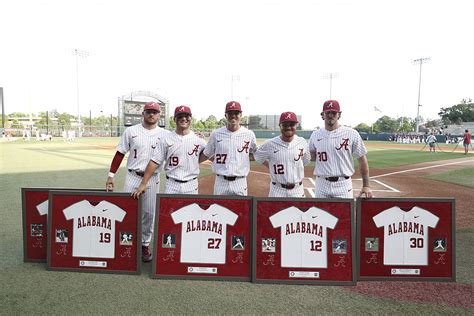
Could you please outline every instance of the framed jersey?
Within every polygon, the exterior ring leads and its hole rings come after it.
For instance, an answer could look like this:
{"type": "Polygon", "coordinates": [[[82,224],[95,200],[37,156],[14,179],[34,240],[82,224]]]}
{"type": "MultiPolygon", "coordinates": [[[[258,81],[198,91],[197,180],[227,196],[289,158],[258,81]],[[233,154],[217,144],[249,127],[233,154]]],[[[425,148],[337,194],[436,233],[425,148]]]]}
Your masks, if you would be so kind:
{"type": "MultiPolygon", "coordinates": [[[[49,205],[48,200],[50,190],[61,190],[70,191],[79,189],[63,188],[22,188],[22,215],[23,237],[23,244],[24,262],[46,262],[47,258],[47,235],[48,237],[47,222],[49,205]]],[[[100,189],[81,189],[83,191],[105,191],[100,189]]]]}
{"type": "Polygon", "coordinates": [[[240,196],[218,196],[157,194],[157,215],[155,219],[154,250],[152,269],[152,278],[161,278],[204,279],[221,280],[251,281],[251,233],[253,198],[240,196]]]}
{"type": "Polygon", "coordinates": [[[353,218],[354,201],[350,199],[322,199],[256,198],[254,203],[254,226],[253,282],[262,283],[322,284],[341,285],[355,285],[356,266],[355,239],[355,230],[353,218]]]}
{"type": "Polygon", "coordinates": [[[432,281],[455,281],[455,199],[423,198],[385,198],[383,199],[358,199],[357,204],[357,245],[359,252],[357,275],[358,280],[409,280],[432,281]]]}
{"type": "Polygon", "coordinates": [[[140,200],[133,199],[128,193],[75,191],[49,191],[48,231],[48,244],[47,261],[49,270],[66,270],[111,273],[140,274],[141,265],[140,257],[141,241],[141,225],[140,200]]]}

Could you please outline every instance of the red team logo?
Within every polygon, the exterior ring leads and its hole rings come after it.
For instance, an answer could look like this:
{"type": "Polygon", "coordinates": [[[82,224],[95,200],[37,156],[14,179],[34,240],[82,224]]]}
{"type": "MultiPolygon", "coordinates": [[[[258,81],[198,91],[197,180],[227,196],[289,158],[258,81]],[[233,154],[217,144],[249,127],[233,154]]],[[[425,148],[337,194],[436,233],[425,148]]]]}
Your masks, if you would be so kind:
{"type": "Polygon", "coordinates": [[[343,141],[338,148],[335,149],[338,150],[339,150],[343,148],[344,146],[344,150],[346,150],[347,152],[349,143],[349,138],[344,138],[342,139],[343,141]]]}
{"type": "Polygon", "coordinates": [[[192,151],[187,153],[189,154],[187,155],[193,155],[193,153],[196,157],[198,154],[198,150],[200,145],[198,144],[199,145],[194,144],[194,147],[192,151]]]}
{"type": "Polygon", "coordinates": [[[237,151],[241,153],[245,150],[246,154],[247,152],[248,154],[249,146],[250,141],[244,141],[244,144],[242,148],[237,151]]]}
{"type": "Polygon", "coordinates": [[[300,151],[297,157],[294,158],[294,161],[299,161],[304,155],[304,150],[305,149],[301,148],[298,150],[300,151]]]}

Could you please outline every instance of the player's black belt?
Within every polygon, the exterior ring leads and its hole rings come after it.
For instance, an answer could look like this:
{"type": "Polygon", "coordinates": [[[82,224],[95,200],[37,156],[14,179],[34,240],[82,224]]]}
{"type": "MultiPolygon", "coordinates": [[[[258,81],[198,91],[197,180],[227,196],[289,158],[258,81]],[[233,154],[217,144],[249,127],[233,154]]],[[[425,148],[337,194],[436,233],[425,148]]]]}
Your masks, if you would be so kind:
{"type": "Polygon", "coordinates": [[[128,169],[129,172],[133,172],[137,175],[141,177],[145,176],[144,175],[144,172],[132,170],[133,169],[128,169]]]}
{"type": "Polygon", "coordinates": [[[170,179],[176,182],[181,183],[186,183],[194,180],[198,178],[196,177],[194,178],[189,180],[183,181],[185,180],[180,180],[168,177],[167,175],[166,178],[166,179],[170,179]]]}
{"type": "Polygon", "coordinates": [[[246,176],[230,176],[220,175],[216,175],[222,177],[226,180],[229,181],[234,181],[239,178],[243,178],[246,176]]]}
{"type": "Polygon", "coordinates": [[[346,179],[346,180],[350,178],[351,177],[345,176],[341,177],[325,177],[325,180],[332,182],[336,182],[340,180],[346,179]]]}
{"type": "Polygon", "coordinates": [[[277,185],[282,187],[282,188],[290,190],[295,188],[297,185],[301,185],[302,184],[302,180],[301,182],[293,184],[284,184],[273,182],[272,183],[273,185],[277,185]]]}

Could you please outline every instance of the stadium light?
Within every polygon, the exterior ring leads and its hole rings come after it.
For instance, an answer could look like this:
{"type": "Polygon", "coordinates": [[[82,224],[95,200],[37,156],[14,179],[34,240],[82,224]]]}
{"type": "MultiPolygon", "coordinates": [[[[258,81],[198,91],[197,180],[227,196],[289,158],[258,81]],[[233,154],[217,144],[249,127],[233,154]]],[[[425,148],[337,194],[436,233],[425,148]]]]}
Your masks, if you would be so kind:
{"type": "Polygon", "coordinates": [[[418,100],[417,107],[417,113],[415,121],[416,123],[416,127],[415,132],[418,133],[419,131],[420,120],[419,111],[421,106],[420,101],[421,86],[422,70],[422,64],[428,62],[432,58],[428,57],[426,58],[421,58],[413,60],[413,64],[415,65],[419,64],[420,65],[419,80],[418,100]]]}
{"type": "Polygon", "coordinates": [[[79,70],[78,61],[79,57],[85,58],[89,56],[89,52],[77,49],[72,49],[74,50],[71,50],[72,55],[76,55],[76,86],[77,90],[76,91],[77,106],[78,122],[77,120],[78,128],[78,137],[82,136],[81,135],[81,130],[80,132],[81,125],[80,108],[79,81],[79,70]]]}
{"type": "Polygon", "coordinates": [[[332,79],[338,77],[338,73],[325,73],[324,75],[323,73],[322,79],[329,79],[330,83],[330,86],[329,99],[332,100],[332,79]]]}
{"type": "Polygon", "coordinates": [[[233,75],[232,73],[231,78],[231,100],[234,100],[234,81],[240,81],[240,75],[233,75]]]}

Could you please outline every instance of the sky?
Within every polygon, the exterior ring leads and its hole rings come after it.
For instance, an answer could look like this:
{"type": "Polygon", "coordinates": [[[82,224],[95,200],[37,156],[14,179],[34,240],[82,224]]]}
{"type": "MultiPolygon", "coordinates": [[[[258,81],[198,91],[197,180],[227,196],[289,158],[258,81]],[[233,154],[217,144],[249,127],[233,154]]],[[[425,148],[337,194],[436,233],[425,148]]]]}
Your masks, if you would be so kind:
{"type": "Polygon", "coordinates": [[[396,1],[358,0],[234,0],[136,0],[132,1],[114,0],[1,0],[0,8],[0,85],[4,90],[5,112],[37,112],[56,109],[60,112],[93,116],[117,114],[118,99],[134,91],[142,90],[156,93],[169,100],[171,109],[182,104],[189,105],[198,119],[206,119],[210,114],[222,119],[226,102],[233,99],[242,103],[243,115],[260,114],[277,114],[290,110],[302,116],[302,128],[311,129],[322,125],[320,114],[323,102],[331,98],[339,101],[342,112],[341,123],[353,126],[363,122],[370,125],[382,115],[416,117],[418,100],[420,66],[412,61],[421,58],[430,58],[422,67],[420,114],[424,119],[437,119],[440,108],[457,104],[463,99],[474,98],[474,43],[472,33],[473,0],[400,0],[396,1]],[[87,52],[87,57],[77,57],[71,52],[75,49],[87,52]],[[327,80],[328,74],[334,74],[335,78],[327,80]],[[76,102],[79,90],[79,108],[76,102]]]}

